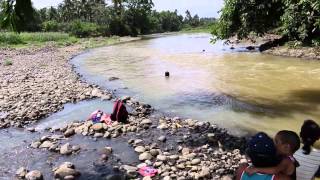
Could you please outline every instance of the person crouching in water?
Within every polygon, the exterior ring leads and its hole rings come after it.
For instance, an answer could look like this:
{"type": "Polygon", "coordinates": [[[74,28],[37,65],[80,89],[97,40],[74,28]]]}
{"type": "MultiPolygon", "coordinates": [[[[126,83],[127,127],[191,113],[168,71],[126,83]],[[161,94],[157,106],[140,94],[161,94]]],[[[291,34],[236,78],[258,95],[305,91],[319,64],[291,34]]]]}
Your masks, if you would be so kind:
{"type": "Polygon", "coordinates": [[[300,162],[300,166],[297,169],[297,179],[302,180],[309,180],[314,179],[314,177],[320,165],[320,150],[318,150],[312,147],[315,143],[316,141],[320,139],[320,128],[318,124],[312,120],[306,120],[302,126],[301,128],[300,135],[303,145],[303,147],[297,151],[294,155],[295,158],[300,162]]]}
{"type": "Polygon", "coordinates": [[[246,171],[249,175],[252,174],[258,173],[273,174],[278,174],[286,176],[293,180],[296,180],[296,169],[299,165],[298,161],[294,158],[293,154],[300,148],[300,139],[298,135],[294,132],[292,131],[282,130],[284,131],[279,131],[276,135],[274,140],[278,155],[281,156],[281,161],[277,166],[266,168],[261,168],[251,167],[246,169],[246,171]]]}

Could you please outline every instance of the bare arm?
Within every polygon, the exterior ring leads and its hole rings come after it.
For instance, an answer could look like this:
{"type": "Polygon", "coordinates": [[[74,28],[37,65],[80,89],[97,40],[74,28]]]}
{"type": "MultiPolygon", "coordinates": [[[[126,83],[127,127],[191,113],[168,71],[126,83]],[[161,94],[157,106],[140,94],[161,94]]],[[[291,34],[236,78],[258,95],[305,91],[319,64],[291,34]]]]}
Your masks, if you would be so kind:
{"type": "Polygon", "coordinates": [[[283,160],[282,160],[280,164],[274,167],[264,168],[247,168],[246,172],[250,174],[258,173],[259,171],[259,173],[268,174],[278,174],[282,173],[283,174],[287,174],[285,173],[290,165],[290,161],[286,159],[285,159],[283,160]]]}

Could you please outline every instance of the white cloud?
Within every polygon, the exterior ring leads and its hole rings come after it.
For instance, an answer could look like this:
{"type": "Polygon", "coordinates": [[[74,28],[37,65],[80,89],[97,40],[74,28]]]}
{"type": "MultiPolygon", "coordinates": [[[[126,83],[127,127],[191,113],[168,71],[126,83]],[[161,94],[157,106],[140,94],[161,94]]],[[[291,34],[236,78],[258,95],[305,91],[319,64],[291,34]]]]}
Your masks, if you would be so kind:
{"type": "MultiPolygon", "coordinates": [[[[222,8],[223,4],[223,0],[153,0],[153,1],[155,5],[155,9],[160,10],[169,10],[173,11],[173,10],[177,9],[179,13],[184,15],[185,11],[189,9],[192,14],[197,14],[201,17],[218,17],[218,13],[217,12],[222,8]]],[[[64,0],[32,0],[34,7],[39,8],[47,7],[52,6],[56,6],[64,0]]]]}

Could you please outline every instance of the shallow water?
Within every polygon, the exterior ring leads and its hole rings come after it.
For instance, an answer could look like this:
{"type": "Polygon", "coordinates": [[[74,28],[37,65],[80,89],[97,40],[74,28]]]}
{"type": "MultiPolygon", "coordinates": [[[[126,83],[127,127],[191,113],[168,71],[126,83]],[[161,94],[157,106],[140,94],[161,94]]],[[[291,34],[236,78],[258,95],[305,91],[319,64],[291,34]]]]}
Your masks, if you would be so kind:
{"type": "Polygon", "coordinates": [[[182,116],[216,123],[223,127],[228,128],[232,133],[241,134],[251,131],[265,131],[271,134],[281,129],[290,129],[298,131],[304,119],[312,118],[320,122],[319,104],[320,100],[320,62],[293,58],[279,57],[261,54],[257,52],[240,52],[244,49],[238,47],[233,51],[219,42],[214,45],[210,44],[210,34],[178,34],[101,48],[91,50],[77,57],[73,61],[79,71],[88,82],[96,83],[109,89],[114,89],[119,95],[128,94],[138,99],[146,102],[165,112],[169,112],[182,116]],[[121,80],[108,82],[109,77],[117,77],[121,80]],[[164,78],[164,71],[170,71],[170,78],[164,78]]]}
{"type": "Polygon", "coordinates": [[[72,145],[79,145],[81,148],[79,155],[62,156],[45,150],[29,148],[29,145],[34,141],[38,140],[41,136],[48,135],[53,135],[49,132],[43,130],[47,128],[59,128],[74,121],[84,121],[88,117],[90,113],[97,109],[100,109],[108,113],[112,112],[113,102],[111,101],[92,100],[88,101],[84,101],[76,104],[66,104],[63,110],[54,114],[47,118],[42,120],[35,126],[37,130],[41,132],[31,133],[24,129],[15,129],[13,128],[0,130],[0,180],[7,180],[14,179],[14,176],[17,169],[21,167],[25,167],[30,170],[40,170],[44,176],[44,179],[52,179],[52,168],[58,166],[66,161],[74,163],[76,167],[82,174],[81,179],[101,179],[107,175],[116,173],[112,170],[112,166],[119,164],[114,164],[119,159],[122,163],[129,164],[134,164],[139,161],[137,156],[132,147],[129,146],[126,139],[121,137],[109,140],[107,139],[100,139],[96,141],[90,137],[79,136],[77,135],[71,139],[60,142],[62,144],[68,142],[72,145]],[[107,146],[111,146],[113,149],[112,161],[107,163],[99,161],[101,153],[100,150],[107,146]]]}

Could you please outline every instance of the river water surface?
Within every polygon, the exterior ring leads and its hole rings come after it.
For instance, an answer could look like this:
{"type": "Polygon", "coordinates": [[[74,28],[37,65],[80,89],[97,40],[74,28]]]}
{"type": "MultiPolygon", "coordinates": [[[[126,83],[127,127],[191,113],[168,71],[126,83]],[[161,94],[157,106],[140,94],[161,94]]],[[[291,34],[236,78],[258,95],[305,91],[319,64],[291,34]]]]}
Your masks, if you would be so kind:
{"type": "Polygon", "coordinates": [[[262,54],[257,52],[243,52],[241,47],[231,50],[221,42],[210,44],[210,34],[178,34],[153,38],[112,46],[94,49],[74,58],[73,63],[77,66],[77,70],[90,82],[113,90],[120,95],[128,94],[139,100],[149,103],[161,111],[195,119],[212,122],[229,129],[232,133],[237,134],[254,131],[265,131],[272,134],[281,129],[291,129],[297,131],[305,119],[311,118],[320,123],[320,62],[293,58],[280,57],[262,54]],[[170,78],[163,77],[166,70],[170,72],[170,78]],[[109,77],[117,77],[121,79],[114,81],[109,81],[109,77]]]}

